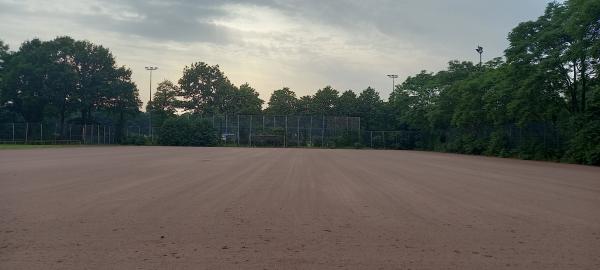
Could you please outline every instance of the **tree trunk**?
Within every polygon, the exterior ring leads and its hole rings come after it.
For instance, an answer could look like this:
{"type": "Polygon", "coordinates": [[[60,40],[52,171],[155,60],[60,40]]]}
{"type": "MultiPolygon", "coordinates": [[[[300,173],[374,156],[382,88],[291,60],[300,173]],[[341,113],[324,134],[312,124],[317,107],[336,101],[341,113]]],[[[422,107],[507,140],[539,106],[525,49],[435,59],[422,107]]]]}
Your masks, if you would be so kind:
{"type": "Polygon", "coordinates": [[[581,64],[581,81],[582,85],[581,94],[581,111],[584,112],[585,112],[586,108],[586,73],[587,65],[586,67],[585,57],[582,57],[581,64]]]}
{"type": "Polygon", "coordinates": [[[577,92],[577,61],[573,61],[573,82],[572,87],[573,87],[571,95],[572,111],[573,113],[577,113],[578,111],[577,92]]]}
{"type": "Polygon", "coordinates": [[[60,117],[60,135],[61,139],[63,138],[65,117],[65,111],[64,106],[61,110],[60,117]]]}
{"type": "Polygon", "coordinates": [[[81,124],[84,125],[87,123],[86,111],[87,110],[83,109],[79,112],[81,112],[81,124]]]}
{"type": "Polygon", "coordinates": [[[121,142],[124,136],[123,135],[123,131],[125,127],[124,118],[124,111],[122,108],[119,112],[119,120],[118,120],[116,128],[115,133],[116,142],[119,143],[121,142]]]}

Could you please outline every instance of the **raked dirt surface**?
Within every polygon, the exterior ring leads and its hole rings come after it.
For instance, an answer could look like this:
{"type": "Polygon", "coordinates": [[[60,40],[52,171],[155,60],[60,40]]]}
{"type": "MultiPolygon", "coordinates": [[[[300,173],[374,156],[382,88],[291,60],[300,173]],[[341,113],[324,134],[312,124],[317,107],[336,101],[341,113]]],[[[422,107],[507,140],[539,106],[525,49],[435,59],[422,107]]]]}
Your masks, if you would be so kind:
{"type": "Polygon", "coordinates": [[[595,167],[436,153],[399,151],[289,149],[134,147],[84,147],[78,148],[19,150],[0,150],[0,269],[416,269],[600,269],[600,168],[595,167]]]}

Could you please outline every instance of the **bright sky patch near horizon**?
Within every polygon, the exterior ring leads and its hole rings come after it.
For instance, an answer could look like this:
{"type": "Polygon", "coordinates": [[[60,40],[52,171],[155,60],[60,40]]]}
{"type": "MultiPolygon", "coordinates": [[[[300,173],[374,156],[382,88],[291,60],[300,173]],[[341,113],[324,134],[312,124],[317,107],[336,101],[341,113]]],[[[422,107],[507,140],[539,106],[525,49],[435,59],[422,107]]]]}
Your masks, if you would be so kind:
{"type": "Polygon", "coordinates": [[[437,0],[403,1],[383,0],[370,1],[272,0],[230,1],[186,0],[161,1],[154,0],[0,0],[0,39],[9,44],[12,50],[17,50],[21,43],[36,37],[45,40],[66,35],[100,44],[110,49],[117,59],[117,64],[131,68],[143,101],[147,101],[149,96],[149,76],[144,67],[152,64],[160,68],[153,73],[153,87],[165,78],[177,83],[185,66],[197,61],[202,61],[212,65],[218,64],[233,83],[237,85],[247,82],[259,92],[262,99],[268,101],[272,91],[287,86],[301,96],[313,93],[329,84],[340,91],[351,89],[358,92],[370,86],[378,90],[386,100],[393,85],[386,74],[399,74],[398,83],[422,70],[437,71],[443,69],[451,59],[478,62],[478,55],[474,49],[479,43],[485,48],[484,61],[501,56],[508,44],[506,36],[518,23],[534,19],[542,15],[548,0],[455,0],[451,1],[437,0]]]}

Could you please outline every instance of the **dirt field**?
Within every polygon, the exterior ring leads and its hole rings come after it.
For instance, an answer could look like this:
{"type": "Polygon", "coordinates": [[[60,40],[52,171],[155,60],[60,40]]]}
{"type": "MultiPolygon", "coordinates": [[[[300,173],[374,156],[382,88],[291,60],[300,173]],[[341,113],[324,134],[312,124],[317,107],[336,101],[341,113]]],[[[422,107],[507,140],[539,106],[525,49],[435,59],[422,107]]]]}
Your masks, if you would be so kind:
{"type": "Polygon", "coordinates": [[[600,168],[571,165],[445,154],[402,151],[261,149],[225,148],[99,147],[0,151],[0,269],[600,269],[600,168]]]}

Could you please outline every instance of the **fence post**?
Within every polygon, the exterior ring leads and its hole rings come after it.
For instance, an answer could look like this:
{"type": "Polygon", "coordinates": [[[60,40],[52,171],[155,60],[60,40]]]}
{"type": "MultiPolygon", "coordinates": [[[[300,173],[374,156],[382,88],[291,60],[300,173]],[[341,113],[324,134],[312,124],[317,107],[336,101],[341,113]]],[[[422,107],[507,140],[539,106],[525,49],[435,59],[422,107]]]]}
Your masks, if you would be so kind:
{"type": "Polygon", "coordinates": [[[42,144],[43,138],[43,123],[40,123],[40,144],[42,144]]]}
{"type": "Polygon", "coordinates": [[[286,114],[285,119],[285,126],[284,143],[284,147],[287,147],[287,141],[288,125],[288,117],[286,114]]]}
{"type": "Polygon", "coordinates": [[[103,144],[106,144],[106,125],[103,125],[103,144]]]}
{"type": "Polygon", "coordinates": [[[252,147],[252,125],[253,115],[251,115],[250,118],[249,133],[249,147],[252,147]]]}
{"type": "Polygon", "coordinates": [[[358,117],[358,140],[361,145],[362,145],[361,134],[362,133],[361,130],[361,119],[362,118],[358,117]]]}
{"type": "Polygon", "coordinates": [[[382,135],[383,149],[386,149],[385,133],[385,131],[382,131],[382,135]]]}
{"type": "Polygon", "coordinates": [[[297,133],[296,131],[297,139],[297,147],[300,147],[300,139],[299,124],[299,118],[301,117],[297,116],[297,133]]]}
{"type": "Polygon", "coordinates": [[[309,138],[310,144],[312,147],[313,142],[312,141],[312,137],[313,121],[313,117],[311,114],[310,119],[309,138]]]}
{"type": "Polygon", "coordinates": [[[111,126],[109,126],[109,130],[108,137],[109,144],[112,144],[111,139],[111,126]]]}
{"type": "Polygon", "coordinates": [[[25,136],[25,143],[29,142],[28,141],[28,127],[29,125],[27,121],[26,125],[25,136]]]}
{"type": "Polygon", "coordinates": [[[14,145],[15,143],[15,125],[13,121],[12,126],[12,139],[14,145]]]}
{"type": "Polygon", "coordinates": [[[72,139],[72,126],[70,123],[69,128],[69,141],[73,140],[72,139]]]}
{"type": "Polygon", "coordinates": [[[238,147],[240,144],[240,116],[238,113],[237,118],[237,141],[236,143],[238,147]]]}
{"type": "Polygon", "coordinates": [[[334,139],[337,135],[336,131],[336,127],[338,123],[337,121],[338,117],[336,116],[334,116],[333,127],[334,139]]]}
{"type": "Polygon", "coordinates": [[[324,141],[325,125],[325,117],[323,114],[322,119],[322,132],[321,136],[322,140],[321,145],[322,143],[321,147],[324,148],[325,146],[324,141]]]}
{"type": "Polygon", "coordinates": [[[372,150],[373,148],[373,131],[370,131],[370,143],[372,150]]]}
{"type": "Polygon", "coordinates": [[[100,144],[100,136],[99,138],[100,133],[99,124],[97,124],[97,144],[100,144]]]}

